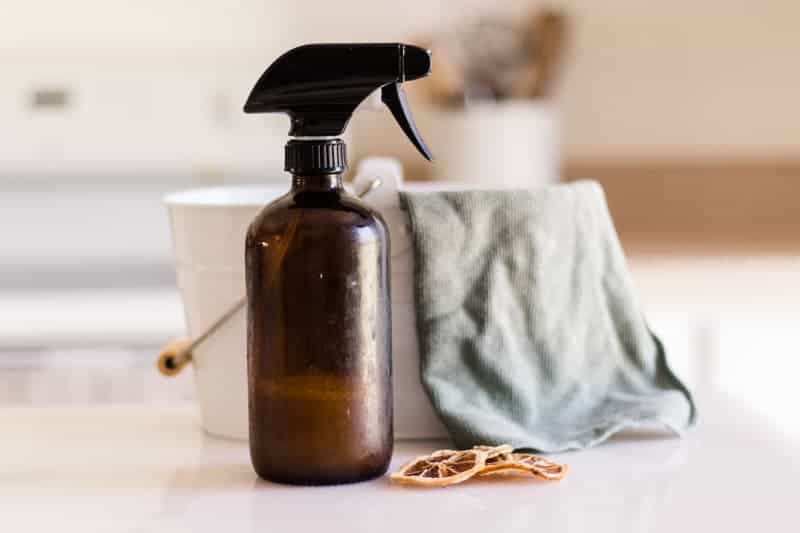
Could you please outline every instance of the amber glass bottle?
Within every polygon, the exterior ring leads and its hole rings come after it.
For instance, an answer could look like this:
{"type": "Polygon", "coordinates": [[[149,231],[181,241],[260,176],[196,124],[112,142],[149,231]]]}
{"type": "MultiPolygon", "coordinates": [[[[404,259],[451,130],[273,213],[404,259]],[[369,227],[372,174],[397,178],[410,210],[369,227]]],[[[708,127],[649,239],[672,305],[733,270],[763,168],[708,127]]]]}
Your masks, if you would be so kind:
{"type": "Polygon", "coordinates": [[[251,458],[255,469],[262,478],[288,483],[319,484],[351,482],[378,476],[387,470],[392,450],[391,329],[389,282],[389,241],[386,226],[378,214],[343,189],[341,176],[346,167],[345,147],[340,138],[357,107],[372,94],[378,94],[410,141],[429,160],[433,157],[415,125],[401,84],[427,76],[432,65],[429,51],[402,43],[338,43],[303,45],[281,55],[262,73],[243,106],[246,113],[286,113],[291,120],[284,168],[294,176],[290,193],[266,207],[249,228],[246,243],[246,268],[248,303],[248,359],[251,458]]]}
{"type": "Polygon", "coordinates": [[[340,173],[309,175],[294,174],[291,192],[265,208],[250,226],[246,241],[246,260],[248,303],[248,360],[251,458],[256,472],[265,479],[294,484],[326,484],[352,482],[371,478],[385,473],[392,454],[391,325],[389,291],[389,241],[386,226],[377,213],[343,189],[340,173]]]}

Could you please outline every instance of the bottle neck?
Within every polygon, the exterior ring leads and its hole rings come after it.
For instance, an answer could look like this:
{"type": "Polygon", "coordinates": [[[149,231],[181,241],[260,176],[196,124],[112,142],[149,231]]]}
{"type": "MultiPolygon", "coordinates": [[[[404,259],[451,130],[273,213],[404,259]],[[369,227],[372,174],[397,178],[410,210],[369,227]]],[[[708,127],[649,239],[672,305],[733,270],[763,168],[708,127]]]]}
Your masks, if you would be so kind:
{"type": "Polygon", "coordinates": [[[338,174],[302,175],[292,175],[292,192],[327,192],[343,190],[342,175],[341,173],[338,174]]]}

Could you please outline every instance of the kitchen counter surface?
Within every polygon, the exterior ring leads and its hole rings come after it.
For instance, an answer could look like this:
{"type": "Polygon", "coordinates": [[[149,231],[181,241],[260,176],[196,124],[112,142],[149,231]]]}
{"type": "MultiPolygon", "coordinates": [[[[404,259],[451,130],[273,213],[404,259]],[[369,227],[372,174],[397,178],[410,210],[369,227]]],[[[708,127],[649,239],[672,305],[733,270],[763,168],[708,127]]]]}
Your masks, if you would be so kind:
{"type": "MultiPolygon", "coordinates": [[[[580,532],[797,531],[797,517],[800,439],[793,414],[789,425],[750,410],[740,399],[720,394],[700,401],[701,425],[685,439],[679,439],[652,432],[627,433],[596,449],[553,457],[571,464],[570,476],[561,483],[545,483],[521,477],[510,480],[484,479],[445,489],[419,489],[394,486],[383,477],[366,483],[334,487],[288,487],[258,480],[251,469],[245,443],[209,438],[198,429],[198,414],[192,405],[164,406],[38,407],[0,409],[0,520],[3,532],[75,532],[87,533],[324,531],[328,532],[473,531],[488,532],[571,531],[580,532]]],[[[392,469],[413,456],[444,446],[441,442],[416,441],[397,443],[392,469]]]]}

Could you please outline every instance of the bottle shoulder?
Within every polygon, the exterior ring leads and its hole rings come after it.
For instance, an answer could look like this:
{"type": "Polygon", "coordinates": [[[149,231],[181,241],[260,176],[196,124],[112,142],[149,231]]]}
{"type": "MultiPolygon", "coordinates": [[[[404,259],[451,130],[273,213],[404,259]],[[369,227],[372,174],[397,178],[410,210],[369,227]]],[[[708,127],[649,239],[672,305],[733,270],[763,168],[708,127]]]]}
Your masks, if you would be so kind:
{"type": "Polygon", "coordinates": [[[362,239],[371,235],[381,240],[388,240],[388,226],[378,211],[348,192],[322,193],[290,192],[264,207],[251,224],[248,231],[248,240],[259,240],[270,235],[284,233],[293,227],[293,231],[302,230],[334,234],[344,231],[358,233],[362,239]]]}

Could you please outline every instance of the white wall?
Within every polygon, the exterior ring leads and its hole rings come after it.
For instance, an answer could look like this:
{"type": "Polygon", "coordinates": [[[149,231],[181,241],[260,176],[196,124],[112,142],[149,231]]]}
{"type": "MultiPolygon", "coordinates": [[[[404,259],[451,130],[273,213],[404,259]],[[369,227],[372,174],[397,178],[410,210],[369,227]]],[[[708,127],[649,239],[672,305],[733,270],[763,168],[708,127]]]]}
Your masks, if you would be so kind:
{"type": "MultiPolygon", "coordinates": [[[[4,0],[0,6],[0,83],[0,174],[13,170],[105,172],[121,163],[146,170],[159,168],[185,172],[249,171],[278,168],[280,155],[267,150],[285,132],[286,119],[243,117],[239,110],[251,82],[280,50],[305,41],[406,39],[499,6],[505,13],[520,13],[534,1],[514,0],[483,2],[476,0],[318,1],[98,0],[4,0]],[[49,86],[70,88],[75,94],[69,114],[33,114],[26,105],[32,89],[49,86]]],[[[566,154],[575,157],[793,156],[800,150],[800,107],[795,104],[800,90],[800,33],[795,29],[800,16],[800,3],[793,0],[747,1],[555,0],[573,14],[573,41],[559,99],[563,107],[566,154]]]]}
{"type": "Polygon", "coordinates": [[[642,0],[565,0],[561,2],[576,14],[573,50],[562,94],[568,154],[581,157],[595,157],[792,156],[800,156],[800,106],[796,105],[800,87],[800,3],[795,0],[674,0],[670,1],[642,0]]]}
{"type": "Polygon", "coordinates": [[[121,0],[4,0],[0,7],[0,60],[2,64],[0,102],[0,179],[60,174],[127,180],[132,173],[142,180],[188,175],[211,176],[232,172],[276,172],[280,165],[280,150],[266,150],[270,139],[286,132],[285,120],[243,116],[240,109],[251,85],[282,47],[283,36],[289,30],[278,8],[268,2],[247,1],[227,2],[168,0],[125,1],[121,0]],[[71,101],[66,111],[31,111],[30,100],[36,89],[66,89],[71,101]]]}

